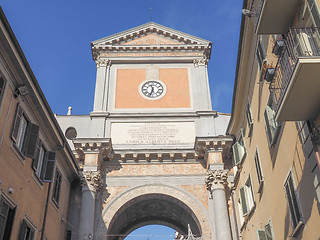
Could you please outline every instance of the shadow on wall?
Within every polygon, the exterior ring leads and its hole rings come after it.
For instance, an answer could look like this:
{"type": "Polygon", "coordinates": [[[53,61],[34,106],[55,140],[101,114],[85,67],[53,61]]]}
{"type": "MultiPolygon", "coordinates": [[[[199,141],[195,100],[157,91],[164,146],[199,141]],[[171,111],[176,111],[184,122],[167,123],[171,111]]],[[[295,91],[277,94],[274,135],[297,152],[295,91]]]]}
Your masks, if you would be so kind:
{"type": "Polygon", "coordinates": [[[283,132],[286,126],[286,122],[283,122],[278,124],[281,124],[278,126],[279,128],[278,132],[279,131],[274,144],[272,147],[269,147],[269,150],[271,158],[272,164],[272,168],[274,169],[276,162],[276,161],[278,154],[280,144],[280,140],[281,142],[283,132]]]}
{"type": "MultiPolygon", "coordinates": [[[[315,188],[314,188],[312,175],[310,169],[308,165],[308,158],[299,152],[297,148],[299,144],[299,138],[297,137],[295,153],[293,162],[292,171],[296,185],[296,191],[299,203],[301,208],[302,220],[306,225],[311,217],[312,215],[316,215],[316,213],[311,211],[317,206],[318,213],[317,213],[319,217],[320,213],[320,206],[315,193],[315,188]],[[301,178],[299,180],[298,177],[300,175],[296,174],[299,173],[302,172],[301,178]]],[[[292,220],[290,210],[289,212],[288,203],[286,207],[287,211],[286,210],[285,224],[284,239],[291,237],[294,230],[292,224],[292,220]]],[[[302,227],[296,235],[294,239],[303,239],[304,229],[306,227],[302,227]]],[[[318,239],[320,236],[320,228],[316,229],[313,229],[314,233],[313,232],[314,239],[318,239]]],[[[314,154],[314,152],[311,153],[314,154]]]]}

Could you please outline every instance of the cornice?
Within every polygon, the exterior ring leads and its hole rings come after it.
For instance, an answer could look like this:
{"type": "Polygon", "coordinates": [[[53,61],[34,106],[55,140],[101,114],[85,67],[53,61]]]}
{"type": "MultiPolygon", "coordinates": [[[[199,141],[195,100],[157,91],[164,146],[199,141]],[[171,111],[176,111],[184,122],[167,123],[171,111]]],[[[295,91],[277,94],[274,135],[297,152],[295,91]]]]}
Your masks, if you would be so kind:
{"type": "Polygon", "coordinates": [[[194,52],[200,54],[206,58],[206,59],[210,59],[212,42],[175,30],[152,22],[146,24],[133,28],[111,36],[94,41],[91,44],[93,59],[95,59],[103,53],[124,53],[122,52],[131,53],[144,53],[157,52],[161,53],[168,52],[194,52]],[[156,35],[160,37],[165,38],[174,42],[171,44],[152,44],[140,45],[130,44],[130,41],[132,41],[151,34],[156,35]]]}
{"type": "Polygon", "coordinates": [[[152,22],[147,23],[130,29],[110,36],[100,39],[93,41],[91,45],[110,44],[114,45],[129,41],[140,37],[146,35],[153,33],[158,35],[164,37],[186,44],[208,44],[211,42],[206,40],[190,35],[162,25],[152,22]]]}

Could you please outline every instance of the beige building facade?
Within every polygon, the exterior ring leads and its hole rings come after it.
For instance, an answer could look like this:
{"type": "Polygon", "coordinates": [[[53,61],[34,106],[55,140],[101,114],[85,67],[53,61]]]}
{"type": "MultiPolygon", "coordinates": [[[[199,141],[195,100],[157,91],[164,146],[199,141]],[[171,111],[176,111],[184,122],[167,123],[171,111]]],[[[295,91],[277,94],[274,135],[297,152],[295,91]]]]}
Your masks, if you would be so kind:
{"type": "Polygon", "coordinates": [[[318,28],[320,24],[318,1],[312,0],[244,0],[232,111],[232,116],[212,110],[207,70],[207,65],[211,55],[212,42],[152,22],[91,42],[92,57],[97,66],[93,111],[86,115],[72,115],[70,108],[67,115],[54,116],[2,11],[0,15],[0,232],[0,239],[15,239],[120,240],[139,227],[151,224],[159,224],[174,228],[184,237],[191,232],[196,237],[209,240],[268,239],[319,239],[320,207],[320,161],[319,150],[320,100],[319,89],[320,40],[318,28]]]}
{"type": "Polygon", "coordinates": [[[241,28],[232,111],[232,116],[228,127],[227,134],[233,135],[235,140],[233,147],[234,173],[235,179],[234,194],[237,207],[239,234],[243,239],[319,239],[320,235],[319,225],[320,221],[319,154],[319,120],[320,114],[319,71],[319,6],[317,1],[274,1],[270,0],[260,1],[256,0],[250,1],[244,0],[241,28]]]}
{"type": "Polygon", "coordinates": [[[78,166],[62,132],[39,86],[4,14],[0,8],[0,144],[0,239],[17,239],[21,240],[42,239],[66,239],[68,222],[67,221],[71,184],[78,179],[78,166]]]}

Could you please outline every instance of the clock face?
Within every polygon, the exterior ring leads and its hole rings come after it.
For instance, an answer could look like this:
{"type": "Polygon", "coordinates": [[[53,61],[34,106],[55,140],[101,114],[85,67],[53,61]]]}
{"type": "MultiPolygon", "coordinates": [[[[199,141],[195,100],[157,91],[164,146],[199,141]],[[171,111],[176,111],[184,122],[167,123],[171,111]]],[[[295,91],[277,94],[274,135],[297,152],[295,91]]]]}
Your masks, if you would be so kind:
{"type": "Polygon", "coordinates": [[[151,81],[146,81],[141,87],[141,91],[143,95],[149,98],[159,98],[163,93],[164,95],[164,87],[159,81],[149,80],[151,81]]]}

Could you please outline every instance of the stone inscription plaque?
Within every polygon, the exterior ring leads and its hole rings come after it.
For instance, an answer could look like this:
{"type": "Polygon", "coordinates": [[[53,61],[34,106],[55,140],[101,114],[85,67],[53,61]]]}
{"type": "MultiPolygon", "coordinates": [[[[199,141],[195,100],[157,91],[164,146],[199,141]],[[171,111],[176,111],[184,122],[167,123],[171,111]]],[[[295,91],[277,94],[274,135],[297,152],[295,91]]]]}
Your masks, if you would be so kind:
{"type": "Polygon", "coordinates": [[[146,122],[142,123],[112,123],[111,128],[111,136],[113,144],[138,145],[184,145],[188,144],[193,145],[195,138],[195,127],[194,122],[146,122]]]}

